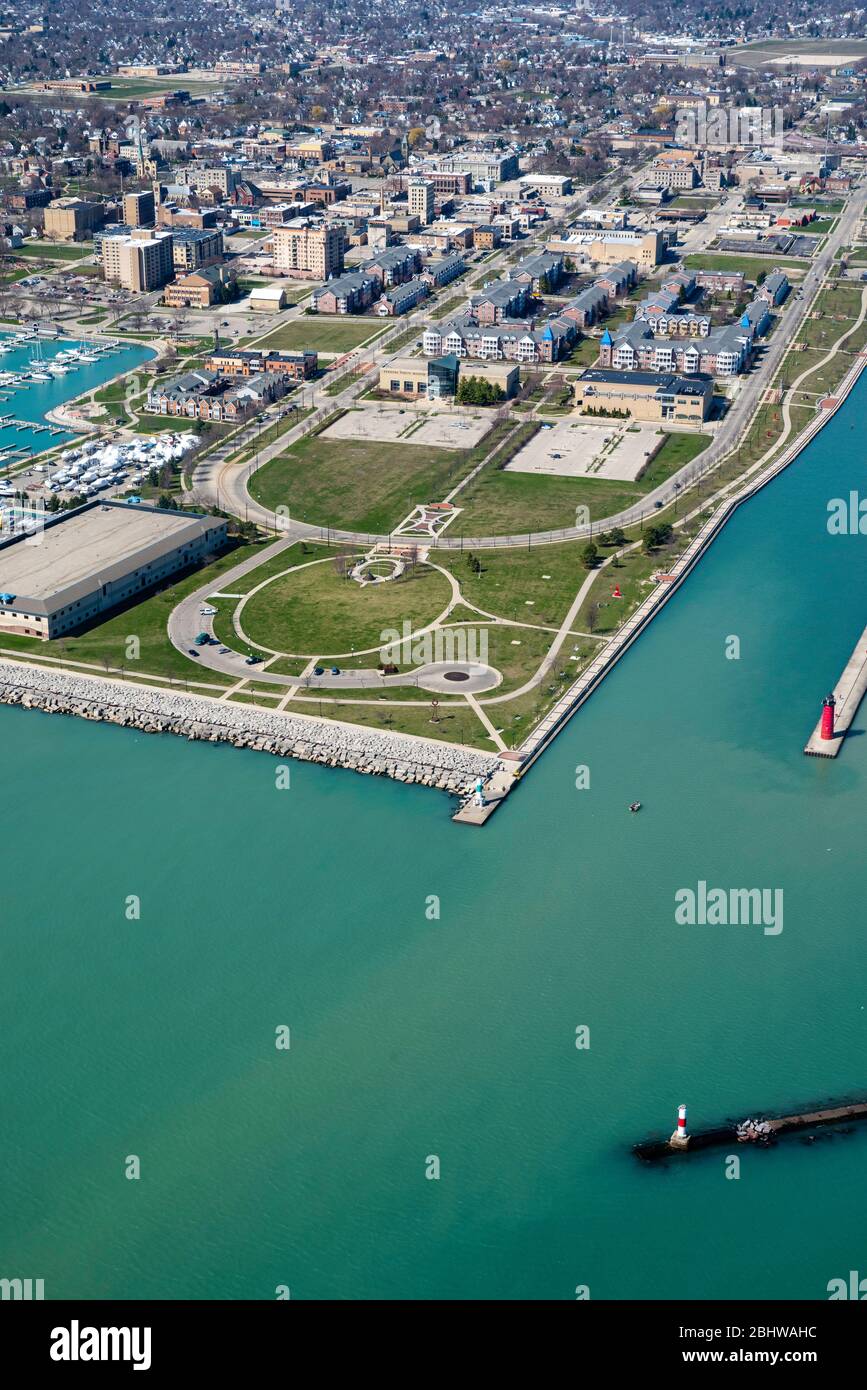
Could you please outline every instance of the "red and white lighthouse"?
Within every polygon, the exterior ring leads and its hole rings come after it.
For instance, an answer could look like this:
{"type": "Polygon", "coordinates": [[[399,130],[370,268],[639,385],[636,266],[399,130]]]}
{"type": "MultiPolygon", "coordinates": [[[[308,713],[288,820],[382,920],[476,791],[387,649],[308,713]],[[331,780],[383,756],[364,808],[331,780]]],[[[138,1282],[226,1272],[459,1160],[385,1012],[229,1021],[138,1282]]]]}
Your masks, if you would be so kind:
{"type": "Polygon", "coordinates": [[[687,1106],[681,1103],[678,1107],[678,1114],[677,1127],[675,1131],[671,1136],[669,1143],[670,1147],[674,1149],[687,1149],[689,1141],[689,1136],[687,1132],[687,1106]]]}
{"type": "Polygon", "coordinates": [[[829,694],[823,699],[822,708],[820,734],[821,739],[826,740],[830,740],[835,737],[834,726],[835,704],[835,698],[833,694],[829,694]]]}

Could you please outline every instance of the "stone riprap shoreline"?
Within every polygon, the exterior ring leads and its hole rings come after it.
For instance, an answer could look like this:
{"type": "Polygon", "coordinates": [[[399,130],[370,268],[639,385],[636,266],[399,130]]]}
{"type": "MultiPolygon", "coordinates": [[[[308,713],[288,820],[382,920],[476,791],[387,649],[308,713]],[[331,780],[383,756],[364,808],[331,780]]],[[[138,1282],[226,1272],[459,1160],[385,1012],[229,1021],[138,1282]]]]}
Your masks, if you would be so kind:
{"type": "Polygon", "coordinates": [[[497,756],[409,735],[382,732],[304,716],[284,714],[198,696],[14,662],[0,661],[0,703],[112,723],[146,733],[173,733],[195,741],[228,742],[235,746],[391,778],[407,783],[417,783],[454,793],[464,793],[479,775],[485,779],[497,765],[497,756]]]}

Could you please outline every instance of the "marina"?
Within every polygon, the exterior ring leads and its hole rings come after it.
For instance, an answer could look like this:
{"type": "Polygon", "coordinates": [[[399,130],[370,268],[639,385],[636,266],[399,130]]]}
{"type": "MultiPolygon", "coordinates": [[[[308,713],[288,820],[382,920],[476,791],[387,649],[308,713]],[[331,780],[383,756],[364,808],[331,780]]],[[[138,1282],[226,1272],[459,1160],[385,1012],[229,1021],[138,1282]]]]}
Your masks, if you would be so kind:
{"type": "Polygon", "coordinates": [[[75,439],[75,434],[45,417],[81,394],[103,385],[119,374],[130,371],[153,355],[150,350],[137,344],[129,345],[110,340],[104,342],[65,339],[51,334],[19,333],[0,337],[0,406],[5,407],[0,417],[0,467],[13,461],[8,451],[21,449],[22,443],[30,446],[27,452],[35,454],[52,444],[75,439]]]}

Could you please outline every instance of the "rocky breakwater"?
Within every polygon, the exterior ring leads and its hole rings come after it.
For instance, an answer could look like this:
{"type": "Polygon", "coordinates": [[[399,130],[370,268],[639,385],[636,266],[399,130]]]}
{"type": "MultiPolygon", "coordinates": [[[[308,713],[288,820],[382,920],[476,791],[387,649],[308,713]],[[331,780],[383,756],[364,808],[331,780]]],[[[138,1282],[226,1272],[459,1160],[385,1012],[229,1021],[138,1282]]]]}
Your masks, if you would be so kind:
{"type": "Polygon", "coordinates": [[[11,662],[0,662],[0,704],[9,704],[116,724],[146,733],[172,733],[194,740],[231,743],[235,746],[393,778],[406,783],[417,783],[462,794],[477,777],[487,778],[497,764],[496,756],[409,735],[382,732],[310,717],[268,711],[194,695],[11,662]]]}

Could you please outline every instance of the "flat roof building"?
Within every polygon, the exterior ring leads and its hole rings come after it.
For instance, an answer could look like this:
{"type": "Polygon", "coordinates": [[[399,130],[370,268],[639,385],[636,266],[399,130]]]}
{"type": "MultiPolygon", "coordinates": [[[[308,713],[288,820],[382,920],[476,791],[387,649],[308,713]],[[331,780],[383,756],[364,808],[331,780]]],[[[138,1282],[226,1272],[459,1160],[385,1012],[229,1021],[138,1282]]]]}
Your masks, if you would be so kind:
{"type": "Polygon", "coordinates": [[[343,267],[343,230],[339,227],[319,224],[300,218],[274,230],[274,263],[276,270],[294,278],[309,278],[324,281],[341,274],[343,267]]]}
{"type": "Polygon", "coordinates": [[[161,287],[174,277],[173,246],[173,232],[136,229],[128,235],[105,235],[100,242],[100,253],[106,281],[118,283],[132,292],[147,292],[161,287]]]}
{"type": "Polygon", "coordinates": [[[123,222],[131,227],[137,227],[152,226],[155,220],[155,199],[153,191],[147,191],[126,193],[123,198],[123,222]]]}
{"type": "Polygon", "coordinates": [[[199,563],[224,547],[228,523],[205,516],[113,501],[95,501],[47,521],[37,544],[20,534],[0,544],[0,629],[48,639],[73,631],[100,614],[145,591],[174,573],[199,563]]]}
{"type": "Polygon", "coordinates": [[[706,419],[712,402],[713,382],[710,377],[681,377],[665,373],[637,372],[590,368],[574,384],[576,408],[583,413],[617,417],[625,416],[648,421],[675,421],[699,425],[706,419]]]}
{"type": "Polygon", "coordinates": [[[56,200],[44,210],[44,230],[46,237],[60,241],[75,241],[84,240],[103,224],[105,217],[105,205],[71,197],[64,197],[56,200]]]}

